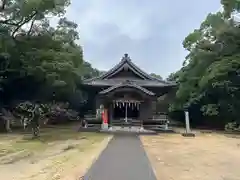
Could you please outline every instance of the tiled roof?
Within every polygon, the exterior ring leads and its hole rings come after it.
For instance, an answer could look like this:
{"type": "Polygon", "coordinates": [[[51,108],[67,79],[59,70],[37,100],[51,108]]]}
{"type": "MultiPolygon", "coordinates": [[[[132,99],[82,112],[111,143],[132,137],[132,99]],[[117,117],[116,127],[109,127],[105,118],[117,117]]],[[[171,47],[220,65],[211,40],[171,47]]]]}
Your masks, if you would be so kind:
{"type": "Polygon", "coordinates": [[[134,72],[137,76],[142,77],[139,79],[132,79],[130,80],[141,86],[161,86],[159,87],[168,86],[173,86],[176,84],[169,82],[153,77],[142,70],[137,66],[133,63],[127,54],[125,54],[121,61],[115,66],[111,69],[105,73],[97,77],[90,79],[84,80],[83,83],[88,85],[99,86],[103,85],[104,86],[111,86],[116,85],[127,79],[125,78],[117,78],[111,79],[109,78],[115,74],[116,74],[124,68],[127,68],[134,72]]]}
{"type": "MultiPolygon", "coordinates": [[[[117,79],[102,79],[104,80],[99,79],[93,80],[89,82],[88,82],[83,83],[87,85],[98,86],[113,86],[123,82],[127,80],[123,78],[119,78],[117,79]]],[[[129,80],[136,84],[140,86],[147,87],[162,87],[171,86],[175,86],[175,84],[171,83],[165,83],[157,81],[152,81],[136,79],[133,79],[129,80]]]]}
{"type": "Polygon", "coordinates": [[[116,85],[110,87],[98,93],[101,94],[105,94],[110,92],[116,89],[124,87],[128,87],[137,89],[151,96],[153,96],[156,94],[151,91],[147,90],[147,89],[140,86],[131,82],[127,81],[120,83],[116,85]]]}

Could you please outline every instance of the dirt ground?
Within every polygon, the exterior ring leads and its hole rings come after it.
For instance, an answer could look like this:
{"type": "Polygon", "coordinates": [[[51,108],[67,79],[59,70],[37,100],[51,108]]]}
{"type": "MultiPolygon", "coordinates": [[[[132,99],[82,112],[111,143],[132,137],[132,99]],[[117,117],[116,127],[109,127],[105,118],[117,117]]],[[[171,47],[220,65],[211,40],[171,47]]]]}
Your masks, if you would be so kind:
{"type": "Polygon", "coordinates": [[[77,132],[71,128],[52,128],[50,129],[44,129],[39,140],[31,140],[24,135],[14,134],[4,135],[0,135],[0,171],[1,179],[8,180],[75,180],[83,176],[92,163],[106,146],[111,137],[102,134],[77,132]]]}
{"type": "Polygon", "coordinates": [[[227,135],[212,133],[208,134],[198,133],[195,138],[187,138],[180,135],[182,134],[163,134],[156,136],[142,136],[141,139],[145,148],[149,158],[152,164],[158,180],[164,180],[240,180],[240,136],[227,135]]]}

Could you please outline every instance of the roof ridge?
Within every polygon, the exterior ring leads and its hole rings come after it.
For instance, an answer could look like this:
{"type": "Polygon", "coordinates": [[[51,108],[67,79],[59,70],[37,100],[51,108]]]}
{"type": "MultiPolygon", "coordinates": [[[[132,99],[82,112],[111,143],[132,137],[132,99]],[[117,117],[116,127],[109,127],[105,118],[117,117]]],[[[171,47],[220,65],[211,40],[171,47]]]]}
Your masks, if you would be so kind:
{"type": "Polygon", "coordinates": [[[112,72],[117,71],[116,73],[118,73],[118,71],[117,70],[126,63],[131,67],[134,72],[135,70],[137,74],[144,79],[149,79],[149,80],[161,82],[161,83],[169,85],[173,83],[157,78],[152,76],[148,73],[143,70],[134,63],[131,60],[131,59],[127,53],[125,53],[120,62],[114,66],[108,71],[96,77],[95,77],[88,79],[83,80],[83,82],[87,82],[95,80],[99,80],[100,79],[102,80],[109,76],[110,76],[115,73],[112,72]]]}
{"type": "Polygon", "coordinates": [[[110,73],[115,70],[119,67],[124,63],[125,63],[126,59],[123,57],[119,63],[118,63],[114,66],[108,71],[96,77],[90,78],[91,79],[87,79],[84,81],[89,81],[97,79],[100,79],[108,74],[112,74],[110,73]]]}
{"type": "Polygon", "coordinates": [[[126,82],[122,82],[112,86],[108,88],[103,90],[104,91],[99,92],[100,94],[104,94],[113,90],[122,86],[134,87],[141,90],[142,91],[150,95],[155,95],[155,93],[154,93],[151,91],[150,91],[147,89],[133,82],[131,82],[128,80],[124,81],[126,82]]]}

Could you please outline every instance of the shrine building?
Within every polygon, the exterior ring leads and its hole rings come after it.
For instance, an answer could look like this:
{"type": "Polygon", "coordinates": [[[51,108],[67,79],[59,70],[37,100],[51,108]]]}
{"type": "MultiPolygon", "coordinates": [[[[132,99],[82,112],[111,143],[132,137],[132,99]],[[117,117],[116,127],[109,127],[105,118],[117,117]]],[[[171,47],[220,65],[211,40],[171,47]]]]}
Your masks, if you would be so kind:
{"type": "Polygon", "coordinates": [[[105,73],[97,77],[90,79],[84,80],[83,83],[84,89],[92,93],[90,94],[95,94],[94,101],[94,108],[99,109],[101,104],[106,110],[107,108],[109,124],[112,125],[119,123],[119,122],[124,123],[133,122],[136,124],[142,124],[152,118],[156,112],[156,104],[158,97],[162,96],[167,93],[170,92],[175,85],[175,83],[169,82],[153,77],[145,72],[133,63],[128,54],[125,54],[121,61],[111,69],[105,73]]]}

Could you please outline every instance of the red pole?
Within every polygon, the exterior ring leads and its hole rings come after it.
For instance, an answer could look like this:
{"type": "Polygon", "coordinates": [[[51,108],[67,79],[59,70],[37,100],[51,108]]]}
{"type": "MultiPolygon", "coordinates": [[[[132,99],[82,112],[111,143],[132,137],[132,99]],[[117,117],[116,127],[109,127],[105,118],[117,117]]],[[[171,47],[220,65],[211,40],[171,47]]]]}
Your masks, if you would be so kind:
{"type": "Polygon", "coordinates": [[[108,124],[108,110],[106,108],[104,111],[104,117],[105,115],[104,122],[106,124],[108,124]]]}
{"type": "Polygon", "coordinates": [[[107,109],[104,109],[103,113],[102,114],[103,123],[106,124],[108,124],[108,114],[107,109]]]}

